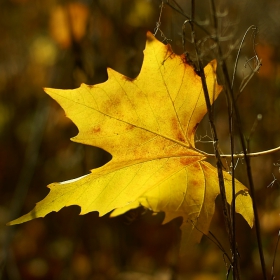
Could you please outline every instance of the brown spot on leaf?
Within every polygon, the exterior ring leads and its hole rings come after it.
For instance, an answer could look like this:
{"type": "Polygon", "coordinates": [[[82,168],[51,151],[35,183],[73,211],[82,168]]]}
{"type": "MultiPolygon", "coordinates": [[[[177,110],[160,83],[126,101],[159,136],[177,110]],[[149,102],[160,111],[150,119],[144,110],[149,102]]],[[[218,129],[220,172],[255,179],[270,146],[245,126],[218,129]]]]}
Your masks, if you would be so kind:
{"type": "Polygon", "coordinates": [[[188,157],[184,157],[180,158],[180,163],[184,165],[186,165],[190,164],[190,161],[188,157]]]}
{"type": "Polygon", "coordinates": [[[177,132],[176,139],[177,140],[178,140],[182,142],[186,142],[185,141],[184,137],[179,129],[178,122],[177,118],[175,117],[174,116],[171,120],[172,128],[173,132],[174,130],[176,134],[177,132]]]}
{"type": "Polygon", "coordinates": [[[185,53],[181,55],[180,56],[180,57],[182,61],[183,65],[184,64],[190,65],[189,58],[188,60],[189,57],[187,53],[185,55],[185,53]]]}
{"type": "Polygon", "coordinates": [[[176,117],[172,117],[171,121],[172,129],[176,131],[178,130],[178,121],[176,117]]]}
{"type": "Polygon", "coordinates": [[[194,127],[192,133],[194,135],[199,124],[198,122],[194,127]]]}
{"type": "Polygon", "coordinates": [[[172,58],[174,58],[176,56],[172,49],[171,45],[169,44],[167,45],[166,46],[168,55],[172,58]]]}
{"type": "Polygon", "coordinates": [[[183,65],[184,63],[186,67],[189,67],[190,66],[199,77],[200,75],[200,74],[195,62],[196,61],[193,61],[190,57],[189,53],[185,52],[187,53],[182,54],[180,57],[182,61],[183,65]]]}
{"type": "Polygon", "coordinates": [[[155,41],[155,38],[153,34],[149,31],[148,31],[146,36],[147,38],[147,42],[151,43],[154,39],[155,41]]]}
{"type": "Polygon", "coordinates": [[[185,140],[182,134],[181,133],[180,131],[177,135],[177,139],[182,142],[185,142],[185,140]]]}
{"type": "Polygon", "coordinates": [[[166,49],[168,49],[166,51],[165,58],[162,63],[163,66],[164,64],[168,59],[172,59],[176,57],[176,55],[173,51],[170,45],[168,45],[170,44],[166,45],[166,49]]]}
{"type": "Polygon", "coordinates": [[[122,78],[127,81],[132,82],[134,79],[135,78],[131,78],[123,75],[122,78]]]}
{"type": "Polygon", "coordinates": [[[94,127],[92,131],[94,132],[92,133],[99,133],[100,132],[100,128],[101,127],[97,126],[95,127],[94,127]]]}
{"type": "Polygon", "coordinates": [[[132,130],[135,126],[130,124],[128,126],[127,124],[126,130],[132,130]]]}
{"type": "Polygon", "coordinates": [[[110,107],[110,110],[115,108],[118,107],[121,102],[120,98],[116,97],[111,97],[109,101],[108,101],[104,107],[106,108],[105,111],[107,111],[110,107]]]}
{"type": "Polygon", "coordinates": [[[199,188],[201,184],[200,183],[198,180],[192,180],[191,183],[193,184],[191,184],[193,188],[199,188]]]}

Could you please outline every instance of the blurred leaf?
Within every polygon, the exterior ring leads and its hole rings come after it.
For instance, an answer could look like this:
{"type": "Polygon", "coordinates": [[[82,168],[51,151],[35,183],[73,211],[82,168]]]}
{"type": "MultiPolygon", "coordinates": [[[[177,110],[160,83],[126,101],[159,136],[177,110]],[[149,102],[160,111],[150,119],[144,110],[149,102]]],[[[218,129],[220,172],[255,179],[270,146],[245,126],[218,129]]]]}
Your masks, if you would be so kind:
{"type": "Polygon", "coordinates": [[[63,48],[68,48],[71,44],[72,40],[79,41],[83,38],[86,32],[87,23],[89,14],[88,7],[81,3],[70,3],[66,6],[57,6],[52,10],[49,24],[50,28],[50,32],[54,40],[63,48]]]}
{"type": "Polygon", "coordinates": [[[259,75],[260,76],[264,78],[271,79],[275,78],[275,75],[276,67],[274,58],[275,52],[272,46],[265,44],[257,44],[256,46],[256,50],[258,54],[258,55],[262,60],[262,67],[260,68],[259,75]]]}
{"type": "Polygon", "coordinates": [[[143,24],[147,23],[153,16],[153,11],[152,7],[151,2],[140,0],[139,0],[134,3],[133,7],[127,17],[127,23],[134,27],[143,26],[143,24]]]}

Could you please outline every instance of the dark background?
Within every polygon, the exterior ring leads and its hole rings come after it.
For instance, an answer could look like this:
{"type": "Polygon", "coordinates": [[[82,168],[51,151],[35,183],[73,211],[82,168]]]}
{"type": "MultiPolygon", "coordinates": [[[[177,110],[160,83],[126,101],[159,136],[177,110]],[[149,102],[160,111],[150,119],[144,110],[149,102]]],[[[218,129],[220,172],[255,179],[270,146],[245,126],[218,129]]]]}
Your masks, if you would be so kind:
{"type": "MultiPolygon", "coordinates": [[[[78,87],[81,83],[94,84],[106,81],[107,77],[106,67],[110,67],[129,77],[136,77],[141,68],[146,32],[155,30],[159,17],[161,0],[98,0],[94,1],[24,0],[1,0],[0,5],[0,185],[0,255],[2,279],[6,280],[33,279],[132,279],[180,279],[207,280],[224,279],[228,268],[223,259],[223,253],[205,236],[200,244],[191,248],[186,256],[177,258],[176,253],[180,236],[180,218],[162,226],[163,214],[153,215],[140,209],[113,219],[107,216],[99,218],[97,212],[79,216],[79,208],[75,206],[65,208],[58,213],[52,213],[43,219],[38,219],[18,226],[6,227],[6,222],[31,210],[49,191],[46,187],[49,183],[63,181],[80,176],[110,160],[110,155],[96,148],[73,143],[69,139],[77,134],[77,129],[65,115],[62,109],[42,91],[44,86],[64,89],[78,87]]],[[[255,49],[264,66],[254,77],[237,100],[243,123],[244,133],[248,138],[255,122],[256,126],[250,140],[251,151],[256,152],[280,146],[280,95],[280,48],[280,2],[271,0],[229,1],[216,2],[216,8],[219,13],[219,34],[224,40],[222,44],[223,50],[229,54],[227,60],[229,71],[232,75],[238,45],[247,28],[253,24],[259,27],[255,49]],[[256,121],[258,115],[263,117],[260,121],[256,121]]],[[[279,173],[280,153],[268,155],[252,159],[252,169],[256,190],[267,269],[270,274],[279,226],[279,182],[279,173]]],[[[262,279],[255,234],[238,215],[237,234],[243,279],[262,279]]],[[[166,4],[162,10],[160,29],[164,36],[158,30],[157,39],[167,39],[176,53],[184,52],[181,36],[184,17],[166,4]]],[[[225,153],[229,152],[228,124],[225,97],[221,96],[215,104],[215,119],[219,135],[221,150],[225,153]]],[[[254,65],[253,59],[246,63],[254,54],[252,36],[249,32],[240,56],[234,88],[236,93],[243,78],[254,65]]],[[[215,34],[208,1],[197,1],[196,15],[210,34],[215,34]]],[[[217,210],[210,229],[223,246],[228,249],[219,200],[217,198],[217,210]]],[[[197,32],[204,64],[216,57],[211,40],[198,28],[197,32]]],[[[211,134],[206,117],[196,133],[198,138],[211,134]]],[[[237,176],[246,186],[245,166],[241,159],[237,166],[237,176]]],[[[190,36],[186,27],[186,46],[191,58],[195,58],[193,48],[189,41],[190,36]]],[[[177,0],[186,14],[190,14],[190,1],[177,0]]],[[[212,144],[200,142],[198,147],[212,153],[212,144]]],[[[275,262],[275,275],[280,278],[280,264],[278,255],[275,262]]],[[[176,6],[173,1],[169,1],[171,5],[176,6]]]]}

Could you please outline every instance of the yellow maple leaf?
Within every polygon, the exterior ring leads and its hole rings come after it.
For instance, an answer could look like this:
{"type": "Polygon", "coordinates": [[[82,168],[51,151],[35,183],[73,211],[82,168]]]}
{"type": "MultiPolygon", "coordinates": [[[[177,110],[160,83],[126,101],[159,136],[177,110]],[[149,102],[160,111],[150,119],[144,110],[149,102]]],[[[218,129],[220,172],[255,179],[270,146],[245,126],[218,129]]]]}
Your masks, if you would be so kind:
{"type": "MultiPolygon", "coordinates": [[[[215,199],[219,193],[219,187],[216,168],[205,161],[205,156],[195,148],[194,135],[198,124],[207,112],[200,78],[182,56],[176,55],[169,45],[164,45],[148,33],[142,69],[137,78],[131,79],[108,68],[108,81],[92,86],[82,84],[80,88],[72,90],[46,89],[46,92],[60,104],[70,119],[78,126],[79,134],[72,139],[77,142],[99,147],[111,153],[113,157],[110,162],[99,168],[92,170],[90,174],[73,180],[49,185],[50,193],[29,213],[9,223],[18,224],[35,218],[42,217],[53,211],[58,211],[65,206],[76,205],[81,206],[81,215],[96,210],[101,216],[113,210],[110,216],[116,216],[141,205],[156,212],[165,211],[165,223],[178,216],[183,216],[182,230],[184,242],[201,240],[202,232],[207,234],[215,207],[215,199]]],[[[251,227],[253,223],[251,199],[245,186],[236,180],[236,211],[242,215],[251,227]]],[[[205,68],[206,79],[212,104],[222,90],[216,81],[216,62],[212,61],[205,68]]],[[[231,176],[224,171],[224,176],[228,202],[231,203],[231,176]]]]}

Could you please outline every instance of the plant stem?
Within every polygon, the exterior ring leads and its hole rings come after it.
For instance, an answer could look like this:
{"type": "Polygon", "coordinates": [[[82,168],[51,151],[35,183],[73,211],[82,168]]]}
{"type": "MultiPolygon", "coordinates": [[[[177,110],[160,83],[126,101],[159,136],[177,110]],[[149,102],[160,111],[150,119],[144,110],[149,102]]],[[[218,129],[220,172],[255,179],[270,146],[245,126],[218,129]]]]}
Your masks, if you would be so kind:
{"type": "MultiPolygon", "coordinates": [[[[254,157],[266,155],[273,153],[277,151],[280,151],[280,146],[269,150],[259,152],[251,153],[246,153],[247,158],[248,157],[254,157]]],[[[210,154],[200,150],[196,148],[194,149],[207,157],[215,157],[215,154],[210,154]]],[[[242,151],[242,153],[234,154],[233,153],[233,158],[244,158],[245,156],[245,155],[242,151]]],[[[223,158],[231,158],[232,156],[231,154],[220,154],[220,157],[223,158]]]]}
{"type": "MultiPolygon", "coordinates": [[[[230,217],[230,213],[226,198],[226,195],[224,181],[222,164],[220,155],[218,147],[218,140],[216,128],[214,123],[213,112],[210,99],[208,90],[206,80],[204,69],[201,61],[200,56],[199,50],[197,44],[193,22],[189,20],[190,27],[191,25],[192,38],[195,49],[196,54],[198,63],[198,68],[199,74],[201,78],[202,86],[206,104],[211,131],[214,139],[213,143],[215,154],[217,168],[220,192],[222,198],[223,206],[223,211],[225,224],[229,239],[230,245],[232,242],[232,231],[230,217]]],[[[195,0],[192,0],[192,15],[194,18],[195,4],[195,0]]]]}
{"type": "MultiPolygon", "coordinates": [[[[236,125],[240,140],[243,151],[245,161],[250,190],[252,199],[254,215],[255,217],[256,232],[259,251],[260,259],[262,270],[263,276],[265,280],[267,280],[265,263],[262,246],[259,221],[256,203],[255,192],[251,169],[250,163],[250,159],[247,155],[247,150],[244,137],[242,131],[241,124],[241,120],[237,106],[234,100],[233,92],[231,86],[229,75],[223,56],[218,36],[216,36],[216,40],[218,49],[218,54],[219,62],[221,66],[224,78],[225,86],[225,91],[233,106],[233,112],[236,119],[236,125]]],[[[210,0],[213,17],[215,30],[217,30],[217,24],[216,11],[215,7],[214,0],[210,0]]]]}

